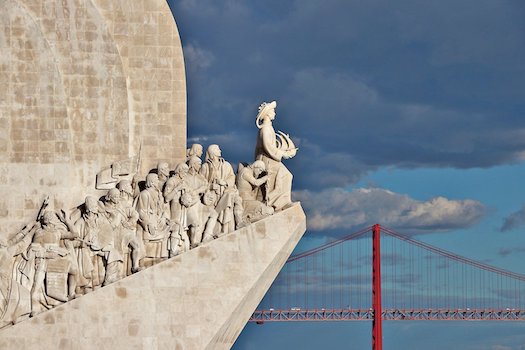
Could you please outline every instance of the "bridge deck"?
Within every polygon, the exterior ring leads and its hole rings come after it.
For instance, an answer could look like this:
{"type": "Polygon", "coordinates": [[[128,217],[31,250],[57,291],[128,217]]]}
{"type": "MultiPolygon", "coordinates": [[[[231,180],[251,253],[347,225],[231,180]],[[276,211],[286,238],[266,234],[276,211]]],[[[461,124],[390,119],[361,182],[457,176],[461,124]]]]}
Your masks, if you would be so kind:
{"type": "MultiPolygon", "coordinates": [[[[386,309],[382,311],[382,319],[388,321],[415,320],[419,321],[423,320],[432,321],[525,321],[525,310],[509,309],[502,310],[488,309],[386,309]]],[[[372,309],[323,309],[309,310],[293,309],[291,310],[256,310],[250,319],[250,322],[264,323],[265,322],[287,322],[310,321],[373,321],[374,313],[372,309]]]]}

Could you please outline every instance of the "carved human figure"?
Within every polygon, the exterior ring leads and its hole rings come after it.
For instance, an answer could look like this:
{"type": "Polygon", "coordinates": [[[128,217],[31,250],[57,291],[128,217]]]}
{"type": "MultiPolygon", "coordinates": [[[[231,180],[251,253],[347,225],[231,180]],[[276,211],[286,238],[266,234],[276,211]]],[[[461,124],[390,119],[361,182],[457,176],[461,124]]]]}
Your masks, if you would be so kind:
{"type": "Polygon", "coordinates": [[[201,168],[201,159],[195,155],[189,158],[188,163],[189,168],[184,180],[184,184],[182,188],[182,198],[181,196],[182,211],[181,215],[183,227],[188,233],[190,240],[191,247],[196,247],[201,243],[203,236],[213,236],[213,231],[217,218],[217,214],[215,210],[211,210],[202,203],[203,194],[208,190],[208,183],[205,177],[199,173],[201,168]]]}
{"type": "Polygon", "coordinates": [[[148,260],[147,263],[155,263],[169,257],[169,248],[168,244],[171,233],[175,231],[178,225],[170,220],[163,209],[165,202],[159,187],[159,182],[157,174],[151,173],[146,176],[146,188],[140,193],[137,203],[137,210],[139,214],[139,222],[142,234],[142,238],[145,246],[145,256],[148,260]]]}
{"type": "Polygon", "coordinates": [[[250,165],[245,166],[241,163],[239,164],[238,173],[236,180],[236,184],[240,195],[243,201],[252,200],[257,200],[258,196],[262,197],[263,195],[260,187],[268,182],[268,176],[266,172],[266,166],[264,162],[260,160],[257,160],[250,165]]]}
{"type": "Polygon", "coordinates": [[[186,163],[179,163],[175,169],[174,175],[167,180],[163,193],[165,202],[170,204],[170,219],[181,224],[182,220],[181,216],[182,208],[180,201],[183,189],[186,185],[185,182],[188,174],[189,168],[186,163]]]}
{"type": "Polygon", "coordinates": [[[222,235],[235,230],[235,229],[244,225],[242,218],[243,211],[242,200],[238,193],[235,183],[235,175],[232,167],[230,163],[224,160],[221,156],[221,151],[218,145],[212,144],[207,149],[205,163],[202,165],[200,173],[207,179],[210,189],[216,193],[217,201],[215,209],[219,215],[218,219],[219,225],[216,226],[215,230],[218,235],[222,235]]]}
{"type": "Polygon", "coordinates": [[[103,205],[94,197],[88,195],[85,199],[84,208],[80,218],[76,221],[72,229],[79,237],[77,247],[77,260],[80,272],[77,284],[77,290],[84,294],[99,287],[103,284],[105,285],[118,280],[120,265],[123,259],[118,250],[114,248],[114,243],[115,239],[112,227],[103,210],[103,205]]]}
{"type": "MultiPolygon", "coordinates": [[[[158,163],[157,168],[157,173],[159,180],[159,182],[158,187],[161,194],[163,197],[163,191],[165,187],[165,185],[170,176],[169,164],[166,162],[162,161],[158,163]]],[[[167,201],[163,200],[162,203],[162,208],[164,211],[166,216],[169,217],[170,215],[170,210],[169,205],[167,201]]]]}
{"type": "Polygon", "coordinates": [[[31,243],[33,235],[37,228],[37,225],[28,225],[7,241],[3,240],[0,241],[0,328],[13,324],[20,318],[24,316],[29,316],[31,309],[31,303],[30,292],[32,287],[34,275],[34,255],[27,254],[28,248],[31,243]]]}
{"type": "Polygon", "coordinates": [[[215,209],[216,195],[215,191],[207,190],[202,197],[202,204],[208,208],[205,212],[203,209],[202,220],[200,221],[206,221],[206,229],[203,234],[202,243],[207,242],[214,239],[219,237],[216,233],[215,227],[218,226],[218,214],[215,209]],[[205,219],[208,218],[208,221],[205,219]]]}
{"type": "Polygon", "coordinates": [[[222,153],[218,145],[213,144],[208,147],[206,154],[205,162],[201,167],[200,172],[208,182],[211,190],[215,191],[219,200],[227,189],[232,189],[235,185],[235,175],[231,164],[221,157],[222,153]]]}
{"type": "Polygon", "coordinates": [[[295,156],[297,149],[288,135],[281,132],[276,133],[273,127],[272,122],[276,117],[275,109],[277,105],[276,101],[268,103],[265,102],[260,105],[258,114],[256,120],[256,124],[259,130],[255,150],[255,158],[264,162],[268,173],[267,190],[264,200],[276,210],[280,210],[291,204],[291,192],[293,176],[285,166],[281,162],[283,158],[287,159],[295,156]]]}
{"type": "Polygon", "coordinates": [[[193,143],[189,149],[187,149],[187,162],[193,156],[195,156],[199,158],[202,158],[203,152],[203,147],[201,144],[197,144],[195,143],[194,145],[193,143]]]}
{"type": "Polygon", "coordinates": [[[164,197],[171,201],[172,213],[172,217],[176,217],[179,224],[179,235],[171,235],[176,238],[187,235],[189,239],[188,243],[183,248],[180,244],[186,242],[178,242],[180,250],[174,254],[196,246],[201,242],[203,233],[206,227],[213,233],[214,223],[206,225],[211,214],[207,209],[202,208],[201,197],[208,187],[207,181],[199,172],[201,165],[201,160],[193,154],[188,161],[189,166],[184,163],[179,164],[175,172],[175,176],[169,179],[164,192],[171,192],[164,197]],[[206,219],[201,217],[206,214],[206,219]]]}
{"type": "Polygon", "coordinates": [[[157,168],[157,173],[159,181],[159,190],[162,192],[163,189],[165,184],[169,177],[170,172],[169,168],[169,164],[166,162],[162,161],[158,163],[157,168]]]}
{"type": "Polygon", "coordinates": [[[123,257],[123,261],[120,267],[120,272],[118,277],[122,278],[126,276],[128,271],[132,273],[137,272],[141,270],[139,263],[143,256],[141,247],[141,243],[136,233],[137,222],[139,218],[138,212],[131,206],[127,200],[121,198],[121,193],[116,187],[109,190],[105,198],[104,207],[115,234],[114,246],[118,251],[119,254],[123,257]],[[130,257],[131,266],[128,270],[128,259],[130,257]]]}
{"type": "Polygon", "coordinates": [[[261,160],[257,160],[250,165],[245,166],[241,163],[238,168],[238,172],[236,180],[236,184],[240,195],[243,201],[244,213],[244,219],[249,222],[254,222],[266,216],[273,214],[274,210],[272,206],[267,206],[265,202],[261,201],[265,193],[265,189],[261,187],[267,183],[268,179],[265,163],[261,160]]]}
{"type": "Polygon", "coordinates": [[[122,180],[117,184],[117,188],[120,192],[120,197],[119,201],[129,207],[131,207],[134,205],[135,193],[134,189],[132,185],[132,182],[128,180],[122,180]]]}
{"type": "MultiPolygon", "coordinates": [[[[187,191],[181,196],[181,202],[184,208],[186,208],[185,229],[188,233],[191,248],[199,246],[203,241],[205,242],[213,239],[214,228],[217,222],[218,215],[213,206],[208,206],[201,201],[201,196],[195,192],[187,191]]],[[[206,197],[207,203],[211,204],[215,198],[215,193],[210,191],[210,196],[203,195],[206,197]],[[209,200],[211,197],[211,203],[209,200]]]]}
{"type": "Polygon", "coordinates": [[[65,226],[58,222],[56,214],[51,211],[47,211],[42,215],[41,222],[41,228],[37,229],[32,239],[32,243],[29,249],[34,256],[35,270],[33,285],[31,291],[31,315],[34,315],[46,309],[51,308],[76,296],[76,289],[79,272],[72,244],[61,244],[61,240],[73,240],[78,238],[78,233],[76,233],[71,222],[67,219],[65,215],[58,217],[73,231],[68,231],[65,226]]]}
{"type": "Polygon", "coordinates": [[[208,181],[204,176],[199,173],[202,167],[202,163],[201,159],[196,156],[191,156],[188,162],[189,169],[186,178],[185,182],[189,188],[184,188],[185,191],[190,191],[200,196],[202,196],[208,188],[208,181]]]}

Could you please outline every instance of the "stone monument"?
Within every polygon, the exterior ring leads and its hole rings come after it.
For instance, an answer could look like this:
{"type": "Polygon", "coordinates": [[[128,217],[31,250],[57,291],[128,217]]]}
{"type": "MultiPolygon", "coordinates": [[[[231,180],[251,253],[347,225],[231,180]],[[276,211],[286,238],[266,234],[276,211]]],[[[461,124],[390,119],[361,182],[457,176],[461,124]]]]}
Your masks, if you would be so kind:
{"type": "Polygon", "coordinates": [[[146,0],[129,3],[119,0],[18,1],[6,0],[0,3],[1,44],[6,54],[0,62],[8,93],[0,111],[6,115],[6,148],[2,155],[8,180],[1,187],[6,199],[0,242],[0,342],[1,348],[40,349],[144,348],[229,349],[304,232],[306,219],[300,205],[291,200],[292,175],[281,161],[296,155],[297,149],[288,134],[273,130],[277,102],[262,103],[255,121],[259,130],[253,163],[240,165],[236,173],[217,144],[209,145],[203,162],[203,146],[196,144],[186,151],[184,73],[180,43],[172,15],[164,0],[146,0]],[[17,206],[20,195],[24,200],[20,210],[17,206]]]}
{"type": "Polygon", "coordinates": [[[5,237],[34,218],[45,197],[50,196],[50,208],[74,208],[86,193],[100,195],[95,186],[105,189],[113,187],[124,175],[135,172],[144,175],[162,159],[173,166],[186,157],[186,90],[184,64],[180,39],[172,14],[165,0],[130,1],[126,0],[0,0],[0,178],[0,235],[5,237]]]}

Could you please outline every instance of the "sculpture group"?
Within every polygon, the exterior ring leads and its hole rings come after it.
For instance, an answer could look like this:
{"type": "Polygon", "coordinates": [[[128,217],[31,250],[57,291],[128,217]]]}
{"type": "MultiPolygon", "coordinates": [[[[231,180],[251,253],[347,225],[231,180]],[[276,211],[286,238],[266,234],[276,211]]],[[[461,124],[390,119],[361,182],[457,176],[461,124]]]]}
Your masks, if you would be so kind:
{"type": "Polygon", "coordinates": [[[131,179],[122,179],[101,198],[86,196],[84,203],[70,213],[48,210],[46,198],[34,223],[28,225],[8,240],[0,242],[0,328],[34,315],[118,280],[152,265],[222,236],[283,209],[291,204],[292,175],[281,160],[295,156],[297,149],[288,135],[274,130],[272,123],[275,117],[276,101],[261,104],[256,120],[259,131],[255,152],[255,161],[251,164],[239,164],[237,173],[222,156],[220,147],[214,144],[209,145],[203,159],[203,146],[195,143],[187,152],[186,161],[176,165],[172,171],[168,162],[161,162],[140,182],[136,175],[131,179]]]}

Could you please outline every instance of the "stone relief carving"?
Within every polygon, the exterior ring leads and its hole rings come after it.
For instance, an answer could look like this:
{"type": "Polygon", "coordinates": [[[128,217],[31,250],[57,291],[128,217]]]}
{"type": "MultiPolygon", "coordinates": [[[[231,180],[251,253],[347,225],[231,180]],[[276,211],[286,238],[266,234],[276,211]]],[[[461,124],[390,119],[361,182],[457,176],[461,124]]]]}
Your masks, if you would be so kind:
{"type": "Polygon", "coordinates": [[[195,156],[199,158],[202,158],[203,152],[203,146],[200,144],[192,144],[192,146],[188,149],[187,150],[187,159],[188,161],[190,157],[195,156]]]}
{"type": "Polygon", "coordinates": [[[166,215],[164,197],[160,189],[159,178],[157,174],[151,173],[146,176],[146,188],[140,192],[137,203],[137,210],[139,214],[139,224],[138,228],[145,247],[145,259],[148,259],[148,265],[158,262],[170,256],[170,249],[169,244],[172,233],[177,230],[178,223],[172,221],[166,215]]]}
{"type": "Polygon", "coordinates": [[[244,208],[243,219],[247,222],[253,222],[261,219],[274,213],[274,208],[268,205],[265,196],[267,192],[266,186],[268,179],[268,175],[266,171],[266,166],[264,162],[260,160],[257,160],[250,165],[247,165],[240,163],[238,167],[238,172],[236,182],[240,197],[242,198],[244,208]]]}
{"type": "Polygon", "coordinates": [[[53,211],[45,211],[40,222],[42,226],[35,231],[29,250],[29,263],[34,265],[34,277],[31,292],[31,314],[33,315],[76,297],[76,290],[79,273],[78,267],[73,249],[72,241],[79,237],[77,231],[73,229],[69,230],[68,228],[73,228],[73,224],[63,215],[58,217],[53,211]],[[58,221],[59,217],[62,221],[58,221]]]}
{"type": "Polygon", "coordinates": [[[14,323],[109,284],[152,265],[196,247],[286,208],[291,202],[292,175],[282,163],[282,159],[293,158],[298,150],[288,135],[274,129],[272,123],[275,118],[276,101],[261,104],[256,120],[259,131],[256,143],[254,163],[239,163],[237,174],[229,162],[224,159],[220,147],[214,144],[208,146],[203,163],[203,146],[195,143],[187,151],[186,161],[176,165],[172,173],[167,162],[162,161],[146,176],[144,188],[140,191],[138,173],[140,157],[117,162],[97,175],[96,188],[108,190],[100,199],[90,196],[86,197],[83,204],[70,213],[47,210],[48,198],[44,202],[35,221],[25,227],[8,240],[0,241],[0,328],[14,323]]]}
{"type": "Polygon", "coordinates": [[[29,316],[31,312],[31,299],[30,295],[33,283],[32,274],[34,270],[34,265],[30,264],[34,261],[34,256],[28,256],[32,253],[28,249],[30,245],[35,231],[38,228],[36,224],[25,227],[12,238],[9,241],[0,241],[0,294],[2,298],[0,306],[0,328],[14,323],[19,320],[29,316]]]}

